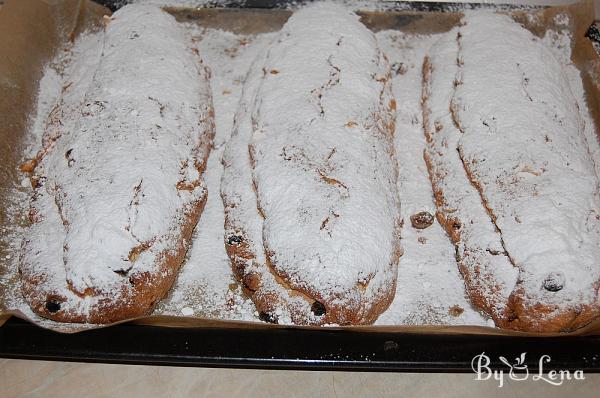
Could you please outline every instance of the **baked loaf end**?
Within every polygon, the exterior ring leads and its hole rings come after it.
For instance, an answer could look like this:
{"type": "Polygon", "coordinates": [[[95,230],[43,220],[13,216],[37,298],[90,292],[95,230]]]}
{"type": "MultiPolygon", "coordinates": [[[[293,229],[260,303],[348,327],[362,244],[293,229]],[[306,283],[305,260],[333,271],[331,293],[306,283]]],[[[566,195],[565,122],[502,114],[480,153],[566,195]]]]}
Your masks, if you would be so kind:
{"type": "MultiPolygon", "coordinates": [[[[253,233],[240,234],[241,242],[226,236],[229,253],[240,254],[239,259],[253,259],[247,263],[233,261],[237,273],[251,275],[255,260],[291,296],[303,301],[301,308],[312,308],[304,323],[364,324],[373,322],[394,297],[399,249],[399,203],[396,188],[396,173],[392,143],[396,103],[392,97],[390,68],[372,33],[358,21],[358,17],[342,7],[329,4],[319,4],[298,11],[288,21],[265,55],[249,117],[250,133],[237,153],[249,168],[251,180],[244,181],[245,191],[257,204],[252,216],[253,233]],[[248,236],[254,248],[252,256],[243,255],[248,236]]],[[[246,282],[258,307],[268,307],[257,296],[264,286],[246,282]]],[[[229,224],[228,233],[237,234],[240,230],[229,224]]],[[[226,208],[233,207],[224,194],[226,208]]],[[[232,158],[225,157],[226,168],[232,158]]]]}
{"type": "Polygon", "coordinates": [[[311,308],[315,300],[292,289],[270,268],[265,255],[262,239],[262,218],[259,212],[252,177],[252,168],[249,157],[248,144],[252,134],[252,126],[251,109],[255,99],[257,90],[264,76],[263,69],[266,54],[266,50],[254,61],[246,77],[242,95],[235,117],[232,136],[226,146],[222,160],[224,167],[221,185],[221,193],[225,210],[225,248],[230,258],[234,275],[241,285],[246,295],[252,299],[259,313],[260,319],[275,323],[290,323],[304,325],[316,325],[322,323],[324,317],[315,315],[311,308]]]}
{"type": "Polygon", "coordinates": [[[502,238],[489,216],[477,189],[471,184],[467,173],[457,150],[462,134],[453,119],[450,107],[456,84],[458,43],[457,41],[458,29],[454,29],[434,44],[425,58],[423,66],[423,89],[422,96],[423,122],[426,141],[424,156],[432,184],[437,211],[436,216],[455,246],[457,263],[463,276],[469,297],[475,306],[483,310],[497,322],[503,318],[509,296],[516,281],[518,272],[503,253],[502,238]]]}
{"type": "Polygon", "coordinates": [[[48,118],[42,149],[34,161],[35,166],[31,178],[34,189],[30,209],[31,226],[23,243],[20,265],[23,292],[32,309],[41,316],[64,322],[108,323],[147,314],[168,291],[176,276],[205,203],[206,190],[202,177],[214,134],[213,114],[208,71],[186,45],[186,39],[173,17],[156,7],[135,5],[124,7],[110,18],[99,42],[98,58],[92,66],[88,60],[75,60],[74,80],[65,85],[61,99],[48,118]]]}
{"type": "MultiPolygon", "coordinates": [[[[466,179],[479,194],[480,202],[487,214],[487,223],[492,223],[502,246],[500,250],[490,247],[489,253],[506,259],[518,274],[502,309],[492,314],[498,326],[519,330],[545,332],[573,330],[584,325],[599,314],[598,291],[600,284],[600,216],[599,180],[591,153],[598,143],[586,133],[584,120],[561,65],[542,42],[507,16],[489,13],[467,15],[456,36],[456,70],[453,93],[448,102],[448,108],[459,137],[441,151],[444,157],[451,153],[460,159],[466,179]]],[[[474,266],[463,270],[469,293],[483,293],[473,284],[481,278],[474,266]]],[[[474,240],[460,238],[458,245],[471,246],[474,240]]],[[[490,273],[497,277],[510,274],[500,270],[490,273]]]]}

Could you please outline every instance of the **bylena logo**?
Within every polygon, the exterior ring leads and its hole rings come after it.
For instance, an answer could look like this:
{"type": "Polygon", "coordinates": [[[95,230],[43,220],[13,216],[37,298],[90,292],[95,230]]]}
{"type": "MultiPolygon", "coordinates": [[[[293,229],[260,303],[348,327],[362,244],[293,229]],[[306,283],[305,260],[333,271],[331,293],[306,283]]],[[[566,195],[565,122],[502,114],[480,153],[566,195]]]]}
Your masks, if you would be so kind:
{"type": "Polygon", "coordinates": [[[565,380],[585,380],[583,370],[576,370],[572,372],[568,370],[552,370],[545,372],[543,367],[551,362],[551,357],[548,355],[542,355],[538,361],[538,367],[535,372],[530,372],[528,366],[525,362],[526,356],[526,352],[521,353],[520,357],[515,357],[514,364],[502,356],[497,357],[508,369],[492,370],[489,366],[491,362],[490,357],[483,352],[472,359],[471,364],[472,369],[476,374],[476,380],[488,380],[493,379],[498,381],[498,388],[503,387],[505,376],[511,380],[518,381],[526,380],[530,378],[534,381],[543,381],[556,386],[562,385],[565,380]]]}

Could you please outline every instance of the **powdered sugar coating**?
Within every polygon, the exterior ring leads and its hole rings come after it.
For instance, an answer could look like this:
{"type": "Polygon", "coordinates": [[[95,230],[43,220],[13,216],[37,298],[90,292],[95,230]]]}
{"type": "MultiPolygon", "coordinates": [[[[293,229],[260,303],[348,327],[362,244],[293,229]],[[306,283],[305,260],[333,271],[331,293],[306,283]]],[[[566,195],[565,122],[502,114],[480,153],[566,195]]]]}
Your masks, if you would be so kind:
{"type": "Polygon", "coordinates": [[[255,192],[253,189],[252,168],[247,147],[252,136],[252,125],[251,110],[255,100],[257,91],[264,75],[263,68],[266,53],[266,49],[254,62],[246,78],[240,103],[235,118],[232,136],[227,145],[222,159],[224,167],[221,188],[221,193],[225,208],[225,230],[224,239],[236,277],[242,284],[260,312],[263,318],[277,323],[312,324],[320,323],[320,318],[311,313],[311,306],[314,300],[279,283],[276,276],[269,267],[264,251],[262,233],[263,219],[259,211],[255,192]]]}
{"type": "Polygon", "coordinates": [[[21,266],[25,279],[25,291],[32,301],[56,300],[60,302],[60,312],[76,320],[104,321],[102,308],[118,305],[135,307],[136,303],[120,303],[137,291],[136,283],[144,285],[141,289],[159,289],[158,298],[166,292],[163,281],[172,279],[179,264],[165,264],[176,261],[186,246],[184,231],[193,229],[207,195],[201,176],[209,150],[214,128],[207,74],[186,44],[185,37],[173,18],[158,8],[147,6],[130,6],[122,9],[112,17],[102,37],[99,60],[95,67],[86,69],[82,77],[65,87],[61,101],[50,116],[45,135],[44,145],[33,179],[38,185],[32,200],[32,225],[25,241],[21,266]],[[27,283],[43,284],[33,292],[28,291],[27,283]],[[99,311],[97,318],[90,311],[99,311]]]}
{"type": "Polygon", "coordinates": [[[195,317],[225,319],[248,320],[259,321],[259,315],[254,303],[242,292],[241,284],[236,282],[224,242],[225,211],[221,194],[221,179],[223,172],[222,157],[227,143],[232,133],[235,116],[248,70],[257,56],[272,40],[274,33],[258,35],[239,35],[221,30],[207,29],[193,22],[181,24],[187,31],[191,43],[202,55],[202,59],[211,69],[211,85],[216,127],[214,146],[209,158],[204,176],[208,192],[207,202],[199,224],[194,231],[193,242],[186,260],[168,297],[160,302],[154,313],[159,314],[181,315],[181,309],[185,307],[193,308],[195,317]]]}
{"type": "Polygon", "coordinates": [[[389,68],[373,34],[358,21],[358,17],[336,4],[319,4],[299,11],[290,18],[269,50],[264,66],[264,76],[252,112],[253,133],[250,150],[259,208],[263,216],[263,243],[274,270],[296,290],[306,292],[330,308],[345,314],[338,316],[337,324],[350,322],[353,315],[359,323],[373,319],[375,309],[394,295],[398,250],[399,203],[395,185],[396,177],[392,143],[395,103],[391,96],[389,68]]]}
{"type": "Polygon", "coordinates": [[[464,133],[457,147],[469,171],[478,182],[480,191],[503,238],[507,252],[519,271],[519,280],[511,298],[508,326],[536,330],[563,330],[581,326],[598,312],[598,288],[600,284],[600,197],[599,183],[579,107],[560,64],[549,49],[537,38],[506,16],[488,13],[469,15],[458,39],[459,81],[453,100],[459,125],[464,133]],[[491,24],[502,31],[502,36],[488,28],[491,24]]]}
{"type": "Polygon", "coordinates": [[[497,320],[503,316],[506,305],[517,279],[517,271],[512,265],[503,248],[502,236],[498,233],[483,204],[478,191],[471,183],[460,156],[457,150],[463,137],[453,120],[451,101],[454,94],[458,70],[457,57],[459,48],[457,41],[458,29],[453,29],[438,40],[430,49],[423,65],[424,84],[423,95],[423,125],[428,144],[424,154],[429,170],[438,209],[437,217],[456,246],[456,260],[466,281],[467,289],[476,306],[484,308],[486,312],[497,320]]]}
{"type": "MultiPolygon", "coordinates": [[[[187,306],[194,308],[196,316],[207,317],[212,317],[226,319],[248,319],[246,318],[236,318],[241,315],[229,311],[225,301],[221,296],[217,297],[203,308],[192,307],[197,303],[185,295],[185,287],[197,284],[196,280],[201,281],[212,281],[211,289],[216,290],[227,290],[227,282],[219,279],[219,283],[214,283],[215,277],[221,277],[217,268],[229,265],[222,259],[223,255],[227,261],[226,253],[222,252],[207,253],[206,246],[206,239],[200,239],[194,246],[194,250],[198,253],[203,253],[202,256],[192,255],[193,256],[189,259],[201,264],[196,271],[185,273],[185,269],[181,274],[182,286],[174,293],[179,293],[181,301],[172,302],[165,313],[180,314],[180,308],[187,306]],[[214,312],[204,311],[209,309],[214,312]]],[[[403,232],[403,245],[407,251],[402,260],[403,277],[398,280],[398,293],[403,292],[402,296],[397,295],[394,305],[398,304],[396,309],[400,315],[399,317],[389,317],[387,313],[382,315],[377,322],[383,321],[387,324],[410,324],[412,320],[417,319],[417,324],[422,324],[421,320],[425,317],[427,311],[434,311],[436,300],[423,300],[423,307],[415,308],[404,304],[416,300],[419,295],[427,294],[426,299],[432,294],[439,301],[443,302],[445,295],[441,295],[435,296],[437,290],[434,288],[440,277],[439,273],[433,270],[430,275],[424,274],[422,277],[423,282],[421,291],[414,285],[421,286],[420,279],[417,278],[413,279],[404,275],[406,268],[411,264],[409,260],[411,253],[412,246],[406,246],[406,236],[403,232]],[[415,316],[410,316],[410,311],[414,312],[415,316]]],[[[427,258],[436,259],[435,252],[444,250],[443,257],[452,261],[452,257],[445,248],[445,242],[436,240],[429,239],[433,231],[431,227],[423,231],[423,236],[427,236],[428,240],[428,244],[422,253],[423,257],[427,258]]],[[[46,320],[42,320],[31,313],[26,311],[25,305],[21,301],[21,297],[15,295],[6,306],[10,309],[19,308],[32,320],[47,327],[58,328],[69,326],[68,324],[61,324],[46,320]]],[[[239,65],[234,62],[230,62],[230,57],[224,53],[219,57],[214,58],[220,62],[208,62],[213,68],[213,72],[220,68],[224,69],[233,68],[232,75],[240,75],[244,74],[248,64],[239,65]],[[221,61],[227,67],[222,67],[221,61]]],[[[204,235],[209,239],[218,241],[222,244],[223,231],[215,229],[212,233],[207,231],[204,235]]],[[[221,45],[226,46],[214,39],[230,33],[222,31],[213,31],[214,35],[202,40],[209,41],[216,46],[221,45]]],[[[571,73],[574,77],[571,82],[571,88],[575,88],[573,81],[581,85],[579,72],[573,65],[569,65],[571,73]]],[[[16,252],[8,252],[13,255],[11,261],[0,258],[0,266],[5,265],[12,268],[12,261],[19,256],[16,252]]],[[[213,170],[213,174],[220,174],[218,162],[217,160],[221,152],[213,151],[210,155],[216,157],[213,170]]],[[[235,105],[231,103],[224,103],[222,109],[228,113],[233,114],[235,105]]],[[[406,208],[405,201],[410,207],[410,202],[408,202],[406,197],[401,192],[403,203],[403,214],[411,214],[406,208]]],[[[581,86],[576,96],[580,101],[580,106],[584,109],[583,92],[581,86]]],[[[472,319],[463,319],[463,317],[455,319],[457,324],[472,324],[472,319]]],[[[452,284],[447,280],[443,281],[448,284],[449,289],[453,288],[462,292],[462,285],[452,284]]],[[[418,48],[427,44],[416,42],[409,35],[408,42],[418,48]]],[[[405,148],[407,152],[421,152],[422,147],[414,145],[414,148],[405,148]]],[[[567,50],[560,49],[556,52],[563,54],[566,57],[564,62],[568,62],[569,55],[567,50]]],[[[404,188],[408,191],[413,191],[419,187],[410,183],[404,188]]],[[[400,106],[404,106],[400,103],[406,100],[406,95],[396,95],[400,106]]],[[[592,131],[590,137],[594,137],[593,125],[589,122],[586,126],[586,130],[592,131]]],[[[203,222],[198,226],[203,228],[207,227],[205,218],[206,214],[206,209],[202,216],[203,222]]],[[[489,29],[493,31],[499,32],[499,29],[490,24],[489,29]]],[[[439,265],[433,260],[431,268],[437,267],[439,265]]],[[[206,61],[206,54],[201,50],[202,57],[206,61]]],[[[189,269],[192,265],[189,261],[185,268],[189,269]]],[[[570,38],[566,36],[566,43],[570,44],[570,38]]],[[[215,93],[222,91],[216,89],[212,82],[215,93]]],[[[422,247],[424,245],[417,243],[413,246],[422,247]]],[[[221,113],[219,109],[216,109],[217,116],[221,113]]],[[[256,49],[252,48],[248,51],[253,53],[256,49]]],[[[225,270],[223,274],[229,275],[229,271],[225,270]]],[[[397,91],[403,93],[404,87],[397,91]]],[[[425,195],[421,195],[424,200],[429,193],[425,195]]],[[[415,56],[416,62],[420,62],[423,59],[419,60],[415,56]]],[[[594,157],[598,159],[596,149],[594,157]]],[[[404,145],[410,145],[410,143],[405,141],[404,145]]],[[[237,79],[237,76],[232,76],[231,79],[237,79]]],[[[227,134],[223,134],[222,138],[225,139],[227,134]]],[[[213,213],[217,213],[220,211],[216,209],[213,213]]],[[[206,206],[210,206],[210,199],[206,206]]],[[[411,229],[410,224],[406,229],[411,229]]],[[[94,63],[93,59],[90,59],[91,63],[94,63]]],[[[211,190],[211,184],[207,187],[211,190]]],[[[72,324],[71,327],[79,327],[72,324]]],[[[229,47],[224,47],[227,51],[229,47]]],[[[253,57],[249,54],[248,58],[253,57]]],[[[223,88],[229,88],[224,85],[223,88]]],[[[70,76],[71,72],[66,75],[70,76]]],[[[426,263],[423,268],[427,267],[426,263]]],[[[262,38],[262,34],[258,36],[262,38]]],[[[1,231],[5,234],[5,230],[1,231]]],[[[219,126],[219,119],[217,123],[219,126]]]]}
{"type": "MultiPolygon", "coordinates": [[[[394,76],[392,82],[394,96],[397,100],[396,133],[394,137],[395,153],[398,164],[398,191],[402,202],[401,211],[404,222],[401,242],[404,252],[398,274],[396,295],[390,307],[376,321],[376,325],[459,325],[486,325],[486,320],[470,303],[464,289],[464,283],[456,264],[454,246],[449,240],[442,226],[437,222],[424,229],[416,229],[411,225],[410,217],[423,210],[435,215],[435,205],[427,167],[423,157],[423,151],[428,146],[423,133],[421,96],[422,92],[422,66],[424,57],[433,43],[439,40],[439,35],[423,36],[389,30],[376,33],[378,41],[392,64],[394,76]]],[[[452,76],[447,83],[451,89],[452,76]]]]}

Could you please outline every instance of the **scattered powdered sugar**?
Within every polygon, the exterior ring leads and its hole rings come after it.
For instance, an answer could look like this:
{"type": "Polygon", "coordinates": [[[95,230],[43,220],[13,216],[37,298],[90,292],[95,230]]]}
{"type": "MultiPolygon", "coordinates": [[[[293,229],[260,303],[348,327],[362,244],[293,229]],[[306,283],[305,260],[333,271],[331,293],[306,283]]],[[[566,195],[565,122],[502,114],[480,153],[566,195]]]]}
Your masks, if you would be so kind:
{"type": "MultiPolygon", "coordinates": [[[[453,119],[461,133],[459,140],[447,149],[453,153],[457,150],[472,183],[480,193],[481,199],[501,237],[505,255],[520,273],[509,301],[510,310],[523,328],[569,328],[571,320],[556,321],[558,326],[541,326],[568,315],[573,320],[582,312],[585,318],[597,311],[597,287],[600,277],[597,260],[600,255],[600,213],[599,182],[589,145],[597,145],[596,137],[589,143],[579,103],[571,89],[563,66],[540,40],[506,16],[483,12],[468,14],[458,36],[458,69],[453,97],[450,102],[453,119]]],[[[514,317],[506,313],[507,322],[512,322],[514,317]]]]}
{"type": "MultiPolygon", "coordinates": [[[[489,325],[488,321],[471,307],[465,296],[464,284],[458,272],[453,246],[438,222],[423,230],[414,229],[410,223],[410,216],[419,211],[435,212],[430,184],[422,154],[425,142],[422,132],[420,106],[421,82],[421,66],[425,52],[440,36],[414,36],[395,31],[378,32],[377,38],[398,74],[394,76],[393,89],[398,106],[395,144],[400,173],[398,185],[404,222],[402,234],[403,256],[400,260],[395,300],[387,311],[379,317],[377,324],[390,325],[444,324],[451,325],[489,325]]],[[[230,262],[224,247],[223,206],[219,192],[222,171],[221,158],[224,146],[230,135],[245,76],[253,60],[273,38],[274,34],[247,36],[211,29],[203,29],[193,24],[185,25],[203,60],[212,70],[211,84],[217,127],[213,150],[208,160],[205,181],[209,193],[207,203],[195,233],[188,257],[169,296],[159,304],[154,313],[224,319],[259,320],[253,303],[244,297],[232,274],[230,262]]],[[[19,311],[42,326],[65,329],[70,326],[38,318],[20,296],[16,270],[22,231],[15,227],[14,231],[2,230],[2,239],[9,241],[10,249],[0,260],[0,270],[4,267],[9,271],[0,278],[0,289],[4,291],[4,308],[19,311]]],[[[600,154],[591,120],[587,114],[579,72],[570,62],[570,38],[564,33],[549,32],[543,40],[561,63],[580,107],[585,126],[584,131],[593,158],[597,160],[600,154]]],[[[44,122],[62,87],[73,72],[62,54],[67,69],[63,78],[52,68],[47,68],[41,84],[36,117],[28,138],[33,144],[24,157],[31,157],[39,147],[44,122]]],[[[75,44],[71,51],[73,59],[94,57],[93,43],[100,35],[84,35],[75,44]]],[[[15,190],[16,203],[26,203],[28,189],[22,187],[15,190]]],[[[23,214],[23,208],[14,207],[15,218],[23,214]]]]}
{"type": "Polygon", "coordinates": [[[429,228],[417,229],[411,225],[410,217],[419,212],[425,211],[433,215],[436,211],[433,200],[431,184],[423,155],[426,144],[423,132],[421,99],[422,85],[422,65],[425,54],[432,44],[439,39],[439,35],[427,36],[417,36],[396,31],[382,31],[377,34],[379,42],[390,61],[394,73],[393,90],[398,105],[396,122],[395,145],[399,173],[398,188],[402,206],[403,229],[401,242],[404,252],[399,265],[396,296],[389,309],[380,316],[375,324],[382,325],[486,325],[486,320],[472,308],[464,293],[464,283],[459,273],[455,258],[455,249],[441,226],[435,221],[429,228]]]}
{"type": "Polygon", "coordinates": [[[189,307],[183,307],[181,310],[181,314],[185,316],[193,316],[194,314],[194,309],[193,309],[189,307]]]}
{"type": "MultiPolygon", "coordinates": [[[[27,145],[22,157],[23,161],[35,156],[39,149],[48,115],[61,96],[62,89],[68,77],[72,77],[77,73],[81,73],[80,67],[82,62],[93,63],[97,56],[97,49],[101,36],[84,32],[68,51],[61,51],[57,57],[45,67],[39,88],[35,114],[33,116],[25,141],[27,145]]],[[[24,175],[20,185],[13,190],[12,195],[14,204],[8,213],[12,218],[1,231],[0,238],[13,254],[10,258],[0,259],[0,291],[2,295],[0,302],[0,309],[19,311],[39,325],[49,327],[57,327],[58,323],[42,318],[33,312],[23,298],[17,270],[21,243],[26,231],[27,208],[32,190],[30,179],[24,175]]],[[[68,328],[68,324],[62,324],[61,328],[68,328]]]]}
{"type": "Polygon", "coordinates": [[[105,311],[131,307],[126,316],[143,314],[154,300],[153,295],[162,296],[170,286],[163,283],[179,268],[176,258],[185,247],[185,226],[191,223],[190,234],[207,194],[200,173],[204,168],[213,134],[211,96],[206,73],[187,44],[183,32],[173,17],[158,8],[146,6],[128,6],[114,14],[103,32],[94,58],[82,60],[63,88],[61,98],[49,115],[32,181],[36,186],[31,202],[31,225],[24,240],[21,268],[26,297],[37,311],[46,311],[68,319],[105,321],[105,311]],[[140,296],[148,297],[147,304],[140,296]]]}
{"type": "Polygon", "coordinates": [[[205,63],[210,66],[212,73],[211,84],[216,121],[216,135],[214,141],[214,148],[209,158],[205,179],[209,193],[207,203],[194,235],[194,242],[186,262],[181,271],[170,296],[160,304],[155,313],[168,314],[178,314],[180,308],[185,306],[194,308],[197,317],[244,320],[257,320],[252,302],[244,297],[233,275],[229,258],[224,248],[224,213],[223,204],[220,194],[220,185],[223,168],[221,161],[225,143],[229,140],[233,126],[234,114],[237,109],[247,71],[259,52],[271,41],[273,34],[264,34],[257,36],[236,35],[232,33],[213,29],[203,29],[194,24],[188,24],[187,28],[192,41],[196,43],[205,63]]]}
{"type": "Polygon", "coordinates": [[[301,9],[292,15],[269,50],[264,65],[264,76],[253,106],[252,118],[253,132],[249,147],[259,209],[263,216],[263,245],[275,272],[295,289],[303,292],[323,303],[328,313],[337,314],[335,322],[346,323],[354,319],[367,323],[392,297],[399,251],[398,244],[399,206],[396,185],[396,165],[393,161],[392,136],[396,105],[391,96],[389,68],[373,34],[360,23],[356,15],[337,5],[323,3],[301,9]]]}

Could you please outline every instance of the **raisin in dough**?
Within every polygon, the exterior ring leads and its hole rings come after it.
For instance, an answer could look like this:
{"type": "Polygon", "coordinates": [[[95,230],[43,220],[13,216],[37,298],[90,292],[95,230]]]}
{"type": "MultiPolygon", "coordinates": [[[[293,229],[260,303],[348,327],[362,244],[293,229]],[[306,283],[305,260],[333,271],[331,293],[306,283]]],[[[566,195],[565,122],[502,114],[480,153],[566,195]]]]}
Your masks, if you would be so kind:
{"type": "MultiPolygon", "coordinates": [[[[529,331],[568,331],[583,326],[599,314],[598,289],[600,285],[600,216],[599,182],[590,148],[598,143],[590,141],[584,133],[585,123],[561,65],[542,42],[507,16],[489,13],[479,13],[467,17],[455,36],[456,61],[453,94],[446,102],[459,137],[446,142],[447,147],[436,147],[444,155],[452,153],[460,159],[466,178],[479,195],[481,204],[487,214],[486,224],[492,223],[501,244],[500,251],[495,237],[486,249],[490,254],[508,261],[517,274],[506,301],[494,318],[500,327],[529,331]]],[[[493,279],[508,283],[499,287],[503,298],[512,276],[504,262],[501,267],[461,267],[470,293],[476,291],[489,298],[491,293],[474,285],[487,275],[480,270],[490,270],[493,279]]],[[[468,236],[458,244],[467,247],[478,246],[468,236]]],[[[447,207],[460,208],[461,203],[448,203],[447,207]]],[[[488,311],[485,305],[480,305],[475,294],[475,304],[488,311]]]]}
{"type": "Polygon", "coordinates": [[[158,8],[149,6],[126,6],[113,15],[102,34],[98,61],[92,66],[79,59],[83,71],[65,86],[61,99],[48,118],[42,150],[34,161],[36,165],[31,178],[35,188],[31,199],[30,216],[32,223],[23,244],[20,268],[24,296],[34,311],[41,316],[64,322],[106,323],[147,314],[166,293],[174,281],[205,203],[207,193],[202,177],[214,133],[213,112],[207,71],[186,43],[186,38],[174,18],[158,8]]]}
{"type": "Polygon", "coordinates": [[[337,5],[319,4],[297,12],[290,18],[264,56],[254,88],[245,88],[256,92],[250,103],[241,103],[247,112],[243,136],[239,126],[225,158],[223,189],[227,215],[225,240],[234,268],[259,308],[269,320],[277,321],[279,311],[269,307],[261,297],[263,289],[273,293],[275,307],[285,307],[294,322],[305,324],[371,324],[389,305],[394,296],[399,255],[399,202],[396,189],[397,172],[393,155],[392,135],[394,130],[395,102],[391,95],[390,70],[373,34],[359,22],[357,16],[337,5]],[[237,167],[239,179],[230,178],[237,167]]]}
{"type": "Polygon", "coordinates": [[[258,209],[255,191],[253,189],[251,166],[248,151],[248,142],[252,135],[252,127],[251,110],[258,87],[262,80],[265,54],[261,54],[254,62],[246,78],[240,102],[235,117],[232,136],[226,146],[222,160],[224,167],[221,186],[221,193],[225,210],[225,247],[230,258],[235,277],[243,287],[244,291],[254,302],[261,319],[271,322],[315,325],[320,323],[324,317],[315,315],[311,308],[314,304],[317,311],[315,300],[300,292],[292,289],[268,267],[262,241],[262,219],[258,209]]]}

